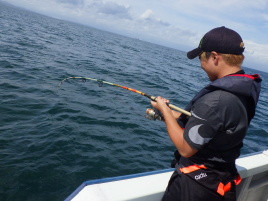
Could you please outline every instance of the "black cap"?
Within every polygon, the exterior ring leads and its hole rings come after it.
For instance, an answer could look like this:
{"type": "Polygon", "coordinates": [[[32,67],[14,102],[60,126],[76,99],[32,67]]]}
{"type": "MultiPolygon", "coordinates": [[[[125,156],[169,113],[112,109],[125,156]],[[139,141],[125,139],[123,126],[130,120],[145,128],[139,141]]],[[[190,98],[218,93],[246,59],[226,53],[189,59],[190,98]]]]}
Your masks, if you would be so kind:
{"type": "Polygon", "coordinates": [[[236,32],[223,26],[221,27],[215,28],[205,34],[201,40],[198,47],[187,53],[187,57],[190,59],[193,59],[198,56],[203,52],[210,52],[214,51],[218,53],[229,54],[241,55],[243,53],[244,49],[244,44],[240,35],[236,32]]]}

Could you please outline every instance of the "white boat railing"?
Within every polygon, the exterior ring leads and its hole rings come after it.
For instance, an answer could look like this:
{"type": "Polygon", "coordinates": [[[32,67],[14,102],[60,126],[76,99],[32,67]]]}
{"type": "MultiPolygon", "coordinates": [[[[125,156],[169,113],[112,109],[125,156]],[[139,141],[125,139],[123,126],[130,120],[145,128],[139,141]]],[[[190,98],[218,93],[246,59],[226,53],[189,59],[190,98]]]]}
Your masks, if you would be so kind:
{"type": "MultiPolygon", "coordinates": [[[[88,181],[85,182],[65,200],[67,201],[87,201],[85,200],[95,201],[160,201],[164,192],[170,177],[174,170],[175,169],[167,169],[165,170],[155,171],[151,172],[129,175],[110,178],[88,181]]],[[[237,201],[268,201],[268,150],[266,151],[244,156],[236,160],[236,165],[239,173],[243,181],[237,187],[237,201]]]]}

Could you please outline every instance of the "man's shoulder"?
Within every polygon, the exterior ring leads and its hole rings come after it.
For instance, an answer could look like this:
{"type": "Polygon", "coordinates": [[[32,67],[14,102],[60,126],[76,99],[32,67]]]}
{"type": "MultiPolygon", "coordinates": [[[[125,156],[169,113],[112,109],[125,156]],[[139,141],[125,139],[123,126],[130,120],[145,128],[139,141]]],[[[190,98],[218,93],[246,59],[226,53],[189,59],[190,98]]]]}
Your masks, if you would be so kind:
{"type": "Polygon", "coordinates": [[[240,103],[239,98],[238,96],[230,92],[222,90],[219,89],[212,92],[206,94],[202,97],[200,99],[198,102],[201,103],[203,103],[211,105],[217,104],[218,105],[227,104],[231,104],[240,103]]]}
{"type": "Polygon", "coordinates": [[[194,106],[193,111],[194,112],[201,113],[206,117],[217,116],[217,120],[220,121],[226,119],[226,118],[231,119],[234,121],[239,121],[239,118],[240,120],[243,115],[243,117],[247,117],[247,112],[245,107],[237,95],[231,93],[223,90],[216,90],[201,97],[199,101],[198,100],[194,106]]]}
{"type": "Polygon", "coordinates": [[[231,93],[223,90],[216,90],[214,91],[209,93],[200,98],[194,105],[192,109],[195,111],[201,112],[205,115],[211,115],[216,113],[221,114],[232,113],[244,113],[246,112],[245,108],[243,104],[237,95],[231,93]]]}

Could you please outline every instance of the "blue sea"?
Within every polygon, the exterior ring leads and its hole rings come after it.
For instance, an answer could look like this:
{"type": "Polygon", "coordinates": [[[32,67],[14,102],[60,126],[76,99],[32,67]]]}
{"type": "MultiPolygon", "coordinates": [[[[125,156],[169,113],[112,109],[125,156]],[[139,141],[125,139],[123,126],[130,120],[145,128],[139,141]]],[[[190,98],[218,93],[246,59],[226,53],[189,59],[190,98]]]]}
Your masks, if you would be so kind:
{"type": "MultiPolygon", "coordinates": [[[[0,2],[0,168],[0,200],[20,201],[25,200],[62,200],[74,191],[83,181],[169,168],[175,149],[168,136],[163,122],[145,119],[145,110],[151,107],[150,102],[147,98],[129,91],[116,87],[107,85],[99,86],[97,82],[91,81],[71,80],[58,87],[61,80],[70,76],[82,76],[100,79],[130,87],[155,96],[162,96],[170,100],[172,104],[184,108],[194,95],[209,82],[207,77],[200,67],[199,60],[187,60],[185,52],[122,36],[81,25],[44,16],[0,2]]],[[[242,154],[246,154],[261,151],[267,149],[268,124],[267,120],[268,108],[268,73],[255,70],[251,67],[243,69],[249,74],[258,73],[263,77],[262,89],[255,117],[252,121],[242,148],[242,154]]]]}

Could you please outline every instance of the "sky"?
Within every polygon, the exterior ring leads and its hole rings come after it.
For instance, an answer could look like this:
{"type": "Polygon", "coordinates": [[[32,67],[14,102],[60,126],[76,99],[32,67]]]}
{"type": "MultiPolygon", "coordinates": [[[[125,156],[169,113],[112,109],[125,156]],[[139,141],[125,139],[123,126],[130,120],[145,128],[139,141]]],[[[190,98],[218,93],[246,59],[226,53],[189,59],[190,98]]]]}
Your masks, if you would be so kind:
{"type": "Polygon", "coordinates": [[[208,0],[44,0],[3,0],[11,4],[49,16],[82,24],[108,31],[150,42],[174,48],[184,51],[188,51],[198,46],[200,40],[206,32],[216,27],[225,26],[238,32],[241,36],[245,44],[245,59],[243,66],[263,71],[268,72],[268,0],[256,0],[252,1],[240,0],[226,0],[222,1],[208,0]]]}

